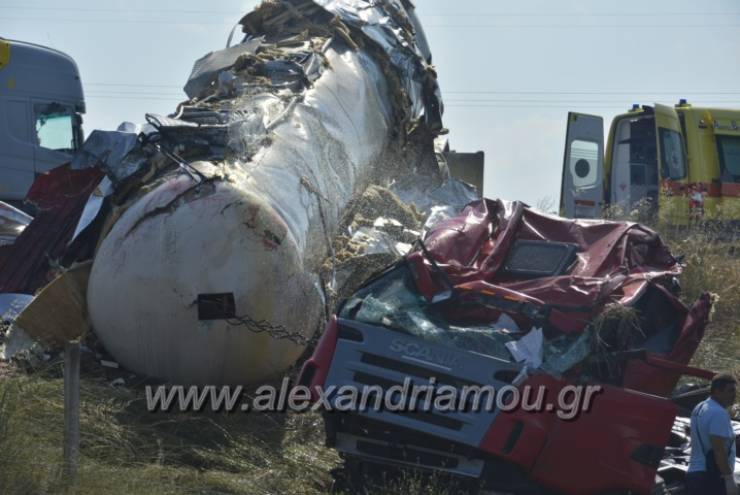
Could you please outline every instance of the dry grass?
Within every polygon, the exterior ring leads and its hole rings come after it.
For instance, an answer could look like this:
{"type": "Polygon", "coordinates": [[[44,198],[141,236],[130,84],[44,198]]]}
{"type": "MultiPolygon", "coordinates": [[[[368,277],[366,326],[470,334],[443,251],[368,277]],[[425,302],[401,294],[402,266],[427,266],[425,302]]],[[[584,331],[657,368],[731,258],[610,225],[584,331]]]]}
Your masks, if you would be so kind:
{"type": "MultiPolygon", "coordinates": [[[[84,378],[82,384],[81,439],[81,463],[78,494],[254,494],[277,493],[315,494],[326,493],[330,484],[329,470],[339,462],[335,453],[323,447],[323,425],[320,417],[312,414],[300,415],[221,413],[150,413],[146,411],[142,390],[113,387],[101,379],[84,378]]],[[[8,375],[0,384],[0,490],[4,494],[59,494],[63,485],[61,474],[63,427],[63,382],[54,369],[28,375],[8,375]]]]}
{"type": "MultiPolygon", "coordinates": [[[[322,418],[317,414],[193,413],[151,413],[146,411],[143,389],[114,387],[101,378],[86,377],[82,379],[81,400],[81,462],[76,490],[66,492],[75,494],[228,495],[286,494],[311,495],[329,494],[331,487],[331,470],[341,464],[337,454],[323,445],[324,429],[322,418]]],[[[60,375],[62,363],[54,362],[46,369],[30,374],[11,372],[0,381],[0,492],[4,495],[36,495],[64,493],[66,485],[62,473],[63,413],[63,383],[60,375]]],[[[431,482],[414,473],[405,473],[381,486],[367,489],[368,495],[395,495],[408,494],[441,495],[448,493],[444,484],[431,482]]]]}
{"type": "Polygon", "coordinates": [[[736,376],[740,376],[740,285],[740,243],[716,241],[702,234],[695,234],[669,239],[674,252],[685,254],[685,268],[681,280],[684,302],[690,304],[703,292],[707,291],[716,295],[717,299],[715,304],[711,322],[707,329],[704,339],[695,357],[694,363],[715,370],[733,372],[736,376]]]}
{"type": "Polygon", "coordinates": [[[705,337],[696,354],[692,364],[718,371],[728,371],[740,377],[740,233],[730,231],[728,227],[705,225],[700,224],[689,227],[678,227],[665,224],[655,218],[645,206],[638,207],[627,215],[616,213],[617,217],[645,223],[660,233],[662,238],[669,246],[674,256],[681,257],[684,268],[680,280],[682,291],[682,301],[689,306],[704,292],[712,293],[716,298],[711,322],[707,329],[705,337]]]}

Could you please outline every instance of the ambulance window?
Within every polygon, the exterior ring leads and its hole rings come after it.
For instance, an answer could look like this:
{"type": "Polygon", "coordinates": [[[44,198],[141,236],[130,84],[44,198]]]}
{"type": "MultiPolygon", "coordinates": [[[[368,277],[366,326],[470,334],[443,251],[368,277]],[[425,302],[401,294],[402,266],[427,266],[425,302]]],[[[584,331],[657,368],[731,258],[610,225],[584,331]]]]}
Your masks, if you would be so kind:
{"type": "Polygon", "coordinates": [[[664,128],[659,128],[662,174],[663,179],[679,180],[686,177],[686,173],[685,158],[681,134],[675,131],[664,128]]]}
{"type": "Polygon", "coordinates": [[[35,127],[37,143],[41,147],[56,151],[67,152],[73,151],[76,147],[75,124],[75,118],[74,114],[70,109],[58,104],[43,104],[34,106],[35,120],[35,127]]]}
{"type": "Polygon", "coordinates": [[[722,175],[721,181],[725,182],[740,182],[740,137],[720,136],[718,139],[719,152],[722,175]]]}
{"type": "Polygon", "coordinates": [[[594,185],[598,179],[598,163],[599,153],[598,144],[594,142],[579,140],[575,140],[571,142],[570,151],[570,160],[569,167],[573,182],[574,187],[580,188],[594,185]]]}

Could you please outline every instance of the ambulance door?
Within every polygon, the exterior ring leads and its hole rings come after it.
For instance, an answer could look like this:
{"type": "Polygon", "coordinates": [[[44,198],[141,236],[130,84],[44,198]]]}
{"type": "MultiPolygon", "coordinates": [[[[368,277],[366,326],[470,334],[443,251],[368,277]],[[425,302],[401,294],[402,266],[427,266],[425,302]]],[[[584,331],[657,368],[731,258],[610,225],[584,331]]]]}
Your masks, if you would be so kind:
{"type": "Polygon", "coordinates": [[[571,112],[568,115],[568,121],[561,187],[561,196],[560,209],[561,215],[570,218],[601,218],[604,199],[604,150],[603,117],[571,112]]]}
{"type": "Polygon", "coordinates": [[[682,225],[687,224],[689,220],[688,173],[687,155],[684,139],[678,114],[673,107],[655,104],[655,118],[658,159],[658,171],[660,179],[660,191],[658,205],[661,219],[671,224],[682,225]]]}

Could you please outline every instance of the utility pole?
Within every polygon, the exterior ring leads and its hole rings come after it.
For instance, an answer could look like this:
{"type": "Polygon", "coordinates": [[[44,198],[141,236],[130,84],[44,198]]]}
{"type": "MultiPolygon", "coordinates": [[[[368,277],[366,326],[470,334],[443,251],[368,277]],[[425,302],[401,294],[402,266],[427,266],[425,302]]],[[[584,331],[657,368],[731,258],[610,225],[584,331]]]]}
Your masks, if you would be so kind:
{"type": "Polygon", "coordinates": [[[64,415],[65,419],[64,440],[64,474],[67,485],[73,493],[77,483],[77,474],[79,462],[80,427],[80,343],[76,341],[70,341],[65,344],[64,359],[64,415]]]}

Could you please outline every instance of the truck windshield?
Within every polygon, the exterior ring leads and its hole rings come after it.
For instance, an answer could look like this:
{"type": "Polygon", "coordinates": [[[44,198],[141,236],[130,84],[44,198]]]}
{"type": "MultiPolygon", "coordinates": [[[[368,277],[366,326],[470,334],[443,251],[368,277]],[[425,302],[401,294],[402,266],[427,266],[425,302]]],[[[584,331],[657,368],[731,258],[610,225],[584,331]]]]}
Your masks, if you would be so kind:
{"type": "Polygon", "coordinates": [[[339,317],[395,330],[410,334],[428,341],[509,360],[511,355],[504,345],[513,338],[505,332],[497,331],[492,324],[468,325],[455,325],[448,321],[435,306],[425,299],[416,289],[411,272],[406,264],[402,263],[358,291],[345,303],[340,312],[339,317]]]}
{"type": "Polygon", "coordinates": [[[56,151],[70,153],[74,152],[79,146],[80,139],[79,118],[72,109],[56,103],[49,104],[40,104],[34,106],[35,120],[35,128],[37,144],[44,148],[56,151]]]}

